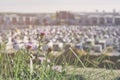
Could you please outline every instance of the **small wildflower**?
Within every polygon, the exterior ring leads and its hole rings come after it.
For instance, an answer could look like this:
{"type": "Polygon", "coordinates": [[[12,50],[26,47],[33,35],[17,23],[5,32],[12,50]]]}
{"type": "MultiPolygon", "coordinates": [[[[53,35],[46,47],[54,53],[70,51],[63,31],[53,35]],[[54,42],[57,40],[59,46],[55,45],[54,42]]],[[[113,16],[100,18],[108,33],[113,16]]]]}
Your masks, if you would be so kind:
{"type": "Polygon", "coordinates": [[[41,31],[40,36],[42,39],[45,35],[45,33],[43,32],[42,33],[41,31]]]}
{"type": "Polygon", "coordinates": [[[52,48],[48,48],[48,52],[51,52],[52,50],[52,48]]]}
{"type": "Polygon", "coordinates": [[[62,66],[53,66],[52,69],[53,70],[60,72],[62,72],[62,66]]]}
{"type": "Polygon", "coordinates": [[[20,30],[19,29],[15,29],[16,32],[20,32],[20,30]]]}
{"type": "Polygon", "coordinates": [[[27,49],[31,49],[32,47],[31,43],[30,45],[29,43],[26,47],[27,49]]]}
{"type": "MultiPolygon", "coordinates": [[[[46,59],[45,57],[38,57],[38,60],[42,61],[40,62],[43,63],[46,59]]],[[[50,63],[50,59],[48,59],[47,58],[47,62],[50,63]]]]}

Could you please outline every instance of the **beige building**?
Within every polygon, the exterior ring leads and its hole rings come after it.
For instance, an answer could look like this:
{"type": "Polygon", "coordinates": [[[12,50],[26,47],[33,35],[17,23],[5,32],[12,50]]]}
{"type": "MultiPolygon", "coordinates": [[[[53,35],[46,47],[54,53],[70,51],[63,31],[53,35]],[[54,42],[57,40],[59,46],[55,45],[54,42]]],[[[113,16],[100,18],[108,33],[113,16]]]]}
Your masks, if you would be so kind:
{"type": "Polygon", "coordinates": [[[56,12],[56,14],[54,13],[37,14],[24,14],[20,13],[22,14],[18,13],[4,13],[2,14],[1,12],[0,17],[0,24],[5,24],[20,25],[45,25],[43,24],[50,25],[52,24],[57,25],[55,24],[59,25],[61,24],[76,25],[96,25],[105,26],[103,25],[107,26],[105,25],[113,26],[120,25],[120,14],[116,12],[110,12],[112,13],[104,12],[99,12],[87,13],[89,12],[85,13],[87,12],[75,13],[62,11],[60,12],[56,12]],[[53,19],[53,15],[55,15],[54,17],[53,19]]]}

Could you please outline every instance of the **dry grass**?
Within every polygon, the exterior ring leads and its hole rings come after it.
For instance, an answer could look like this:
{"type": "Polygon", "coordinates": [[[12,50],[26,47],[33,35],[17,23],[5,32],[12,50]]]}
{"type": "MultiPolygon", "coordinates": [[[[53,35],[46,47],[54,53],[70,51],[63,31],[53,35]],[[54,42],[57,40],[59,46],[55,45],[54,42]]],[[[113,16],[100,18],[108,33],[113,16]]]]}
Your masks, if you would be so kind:
{"type": "Polygon", "coordinates": [[[117,77],[120,77],[120,70],[112,70],[108,69],[110,70],[98,68],[83,68],[71,66],[67,67],[67,74],[69,75],[73,75],[74,72],[74,75],[83,75],[86,79],[87,80],[116,80],[117,77]]]}

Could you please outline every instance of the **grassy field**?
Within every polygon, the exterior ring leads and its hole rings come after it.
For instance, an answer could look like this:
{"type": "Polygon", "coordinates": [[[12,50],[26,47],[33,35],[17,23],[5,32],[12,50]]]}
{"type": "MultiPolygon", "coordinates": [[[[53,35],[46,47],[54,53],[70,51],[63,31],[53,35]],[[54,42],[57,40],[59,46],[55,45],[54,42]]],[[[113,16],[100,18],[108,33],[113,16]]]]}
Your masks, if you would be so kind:
{"type": "MultiPolygon", "coordinates": [[[[101,61],[104,57],[104,56],[88,58],[91,56],[87,56],[82,59],[84,60],[81,60],[81,57],[83,54],[79,56],[75,51],[70,48],[70,51],[63,51],[62,50],[63,54],[60,53],[59,56],[57,52],[52,52],[52,49],[48,49],[47,51],[44,51],[41,49],[41,45],[42,43],[40,38],[39,44],[40,46],[39,46],[37,51],[33,51],[31,50],[31,46],[26,46],[26,48],[25,49],[21,49],[17,51],[11,52],[5,51],[5,45],[1,45],[0,50],[0,80],[120,80],[119,78],[120,70],[118,69],[114,69],[113,62],[111,67],[111,63],[107,62],[108,68],[105,65],[103,69],[98,66],[101,61]],[[89,68],[88,65],[91,65],[89,68]],[[6,52],[3,52],[4,51],[6,52]],[[70,55],[72,56],[69,56],[70,55]]],[[[43,33],[41,36],[43,37],[43,33]]]]}
{"type": "MultiPolygon", "coordinates": [[[[0,80],[120,80],[116,78],[118,78],[120,73],[120,70],[117,69],[117,70],[110,68],[112,69],[98,68],[93,68],[85,67],[85,68],[77,66],[71,65],[68,63],[61,62],[64,64],[58,65],[54,62],[56,61],[53,61],[49,62],[49,58],[48,55],[44,55],[45,59],[43,62],[36,57],[37,59],[30,60],[32,59],[32,55],[30,54],[37,55],[26,50],[20,50],[13,54],[5,54],[1,53],[0,56],[0,80]]],[[[42,56],[40,55],[42,54],[38,55],[37,56],[42,56]]]]}
{"type": "Polygon", "coordinates": [[[111,70],[113,69],[109,70],[111,69],[106,70],[108,69],[94,68],[83,68],[71,66],[70,65],[67,69],[67,74],[70,76],[74,75],[73,76],[73,78],[75,74],[76,76],[77,74],[78,78],[83,77],[84,79],[82,80],[119,80],[120,79],[120,75],[118,74],[120,74],[120,70],[111,70]]]}

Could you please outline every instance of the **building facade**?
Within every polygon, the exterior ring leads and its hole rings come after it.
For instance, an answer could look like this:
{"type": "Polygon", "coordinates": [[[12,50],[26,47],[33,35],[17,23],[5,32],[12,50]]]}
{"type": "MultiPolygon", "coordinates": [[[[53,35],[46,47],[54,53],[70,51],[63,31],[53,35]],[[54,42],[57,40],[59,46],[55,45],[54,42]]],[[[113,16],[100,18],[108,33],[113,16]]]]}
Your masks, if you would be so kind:
{"type": "Polygon", "coordinates": [[[105,26],[107,25],[112,26],[116,26],[120,25],[120,13],[115,12],[107,13],[109,12],[104,13],[106,12],[101,12],[87,13],[83,12],[79,13],[75,13],[63,11],[59,11],[61,12],[52,13],[38,14],[28,14],[8,13],[9,14],[5,13],[7,14],[3,13],[0,13],[0,24],[10,25],[8,24],[17,25],[62,25],[60,24],[67,25],[96,25],[105,26]]]}

